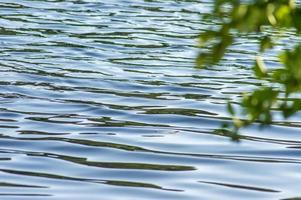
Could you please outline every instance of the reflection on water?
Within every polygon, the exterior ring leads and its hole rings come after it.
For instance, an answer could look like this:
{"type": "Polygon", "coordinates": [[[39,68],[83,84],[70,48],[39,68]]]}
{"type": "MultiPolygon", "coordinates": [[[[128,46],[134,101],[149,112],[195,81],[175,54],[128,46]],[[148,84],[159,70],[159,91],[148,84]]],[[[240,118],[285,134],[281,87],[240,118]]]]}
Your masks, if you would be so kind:
{"type": "MultiPolygon", "coordinates": [[[[250,67],[256,48],[255,37],[241,38],[222,65],[201,71],[194,67],[195,39],[199,31],[206,29],[213,23],[200,20],[200,14],[208,12],[212,5],[211,1],[187,0],[183,1],[171,0],[142,1],[113,0],[100,2],[92,0],[42,1],[38,0],[0,0],[0,136],[0,199],[49,199],[62,200],[67,198],[96,200],[103,199],[253,199],[285,199],[300,196],[301,143],[300,122],[297,118],[290,122],[277,122],[271,128],[260,131],[255,127],[246,128],[241,143],[234,143],[216,131],[220,123],[227,120],[228,116],[224,109],[228,99],[236,103],[242,91],[248,91],[260,85],[251,75],[250,67]]],[[[271,64],[276,65],[271,54],[271,64]]]]}

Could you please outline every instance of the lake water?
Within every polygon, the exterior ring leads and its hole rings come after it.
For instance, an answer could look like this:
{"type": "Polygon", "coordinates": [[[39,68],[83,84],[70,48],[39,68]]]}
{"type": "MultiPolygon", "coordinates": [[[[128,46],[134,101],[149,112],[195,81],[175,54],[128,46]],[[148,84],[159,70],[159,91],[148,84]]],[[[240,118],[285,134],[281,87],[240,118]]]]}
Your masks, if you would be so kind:
{"type": "MultiPolygon", "coordinates": [[[[301,148],[300,115],[285,124],[280,120],[268,129],[260,130],[253,126],[242,131],[244,138],[238,143],[233,142],[227,137],[214,132],[229,117],[224,107],[227,100],[237,102],[242,91],[249,91],[259,84],[251,75],[250,65],[256,50],[255,37],[241,38],[221,65],[205,70],[195,69],[194,62],[197,52],[195,47],[197,34],[213,23],[200,20],[200,14],[208,12],[212,5],[212,1],[184,0],[111,0],[107,1],[87,0],[0,0],[0,191],[0,200],[64,200],[68,199],[83,200],[132,200],[143,199],[178,200],[221,199],[225,200],[258,199],[285,199],[301,196],[301,148]]],[[[278,66],[272,54],[268,59],[271,66],[278,66]]]]}

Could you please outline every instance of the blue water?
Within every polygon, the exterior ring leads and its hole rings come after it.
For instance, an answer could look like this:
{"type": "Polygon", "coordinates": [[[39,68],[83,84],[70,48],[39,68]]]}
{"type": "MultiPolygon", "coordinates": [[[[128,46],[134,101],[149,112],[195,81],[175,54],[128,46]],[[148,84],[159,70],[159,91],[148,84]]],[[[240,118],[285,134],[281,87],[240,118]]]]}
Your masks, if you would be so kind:
{"type": "MultiPolygon", "coordinates": [[[[301,147],[300,116],[285,122],[278,120],[269,128],[259,131],[255,125],[242,131],[243,139],[238,143],[233,142],[227,137],[215,133],[221,123],[230,119],[224,107],[227,101],[238,102],[242,92],[253,90],[259,83],[253,78],[250,67],[256,51],[256,37],[241,37],[221,65],[204,70],[195,69],[194,59],[197,54],[196,37],[199,32],[213,26],[212,22],[201,20],[201,14],[209,12],[212,5],[212,1],[187,0],[183,1],[173,0],[114,0],[106,1],[84,0],[0,0],[0,200],[64,200],[68,199],[83,200],[130,200],[143,199],[178,200],[221,199],[225,200],[258,199],[285,199],[301,196],[301,147]]],[[[277,66],[272,53],[268,58],[268,63],[277,66]]]]}

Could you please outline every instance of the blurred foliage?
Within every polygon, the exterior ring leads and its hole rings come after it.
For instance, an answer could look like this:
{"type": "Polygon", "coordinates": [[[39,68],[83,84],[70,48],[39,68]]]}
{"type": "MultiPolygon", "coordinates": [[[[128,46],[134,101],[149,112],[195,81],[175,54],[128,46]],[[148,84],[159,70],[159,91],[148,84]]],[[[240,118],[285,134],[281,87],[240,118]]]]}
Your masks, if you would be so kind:
{"type": "Polygon", "coordinates": [[[290,49],[279,52],[279,62],[282,67],[271,69],[267,66],[261,56],[266,50],[275,48],[275,41],[273,41],[273,33],[268,33],[264,30],[289,30],[295,32],[297,36],[301,34],[301,7],[293,0],[251,0],[247,1],[233,0],[215,0],[214,7],[212,13],[205,15],[203,19],[212,20],[219,24],[211,30],[204,31],[199,37],[199,44],[202,50],[197,59],[197,66],[204,67],[218,63],[223,57],[231,45],[233,45],[238,34],[254,34],[258,35],[258,54],[254,62],[253,70],[255,78],[269,82],[268,86],[262,86],[252,92],[244,94],[241,103],[243,109],[242,113],[237,113],[232,104],[228,104],[228,111],[232,116],[233,122],[231,126],[225,125],[224,130],[230,130],[234,133],[233,138],[237,138],[238,130],[242,127],[247,126],[257,121],[262,125],[266,125],[271,123],[273,119],[272,111],[277,110],[281,112],[284,118],[288,118],[301,109],[301,100],[291,98],[292,95],[301,91],[301,43],[293,44],[290,49]],[[242,120],[236,116],[243,113],[246,118],[242,120]]]}

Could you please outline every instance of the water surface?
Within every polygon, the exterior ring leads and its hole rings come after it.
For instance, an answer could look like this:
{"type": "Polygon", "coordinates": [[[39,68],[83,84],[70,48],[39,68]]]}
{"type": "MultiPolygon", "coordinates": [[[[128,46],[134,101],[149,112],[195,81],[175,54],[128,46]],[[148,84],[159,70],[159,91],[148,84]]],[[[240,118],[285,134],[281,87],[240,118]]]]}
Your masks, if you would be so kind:
{"type": "MultiPolygon", "coordinates": [[[[107,1],[85,0],[0,0],[0,195],[0,199],[60,200],[71,199],[108,200],[141,199],[184,200],[215,199],[284,199],[300,196],[301,145],[300,122],[298,116],[287,123],[277,122],[270,128],[260,131],[254,126],[243,131],[245,137],[238,143],[231,142],[228,137],[217,134],[215,130],[229,117],[225,109],[226,100],[237,102],[242,92],[251,90],[260,84],[252,76],[250,68],[256,49],[255,37],[242,37],[222,65],[203,70],[194,68],[194,59],[197,53],[195,46],[197,33],[211,26],[213,22],[200,20],[201,14],[209,11],[212,6],[212,1],[184,0],[113,0],[107,1]]],[[[275,59],[271,56],[268,63],[277,66],[275,59]]]]}

